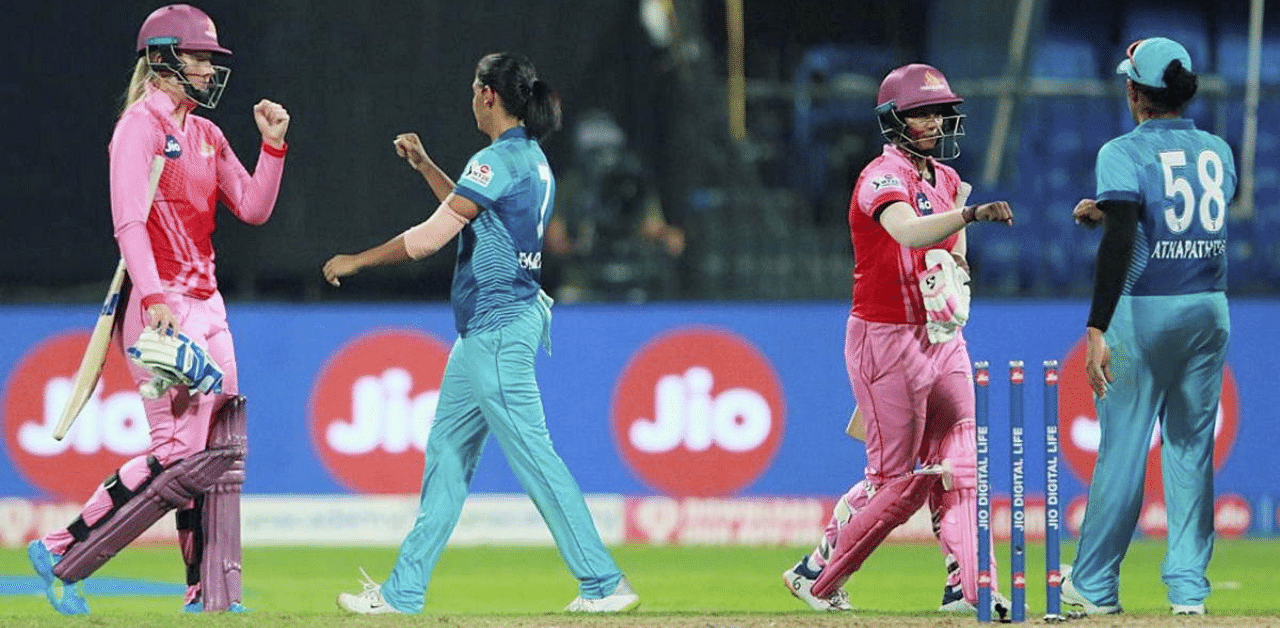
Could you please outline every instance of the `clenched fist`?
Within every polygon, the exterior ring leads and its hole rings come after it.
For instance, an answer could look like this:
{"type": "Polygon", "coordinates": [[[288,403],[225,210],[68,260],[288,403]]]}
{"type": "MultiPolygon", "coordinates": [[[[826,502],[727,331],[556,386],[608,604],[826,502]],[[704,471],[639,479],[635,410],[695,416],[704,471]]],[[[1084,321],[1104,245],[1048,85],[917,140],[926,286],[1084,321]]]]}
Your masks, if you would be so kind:
{"type": "Polygon", "coordinates": [[[264,143],[276,148],[282,148],[284,144],[284,138],[289,125],[290,117],[286,109],[277,103],[264,99],[258,102],[253,108],[253,114],[264,143]]]}

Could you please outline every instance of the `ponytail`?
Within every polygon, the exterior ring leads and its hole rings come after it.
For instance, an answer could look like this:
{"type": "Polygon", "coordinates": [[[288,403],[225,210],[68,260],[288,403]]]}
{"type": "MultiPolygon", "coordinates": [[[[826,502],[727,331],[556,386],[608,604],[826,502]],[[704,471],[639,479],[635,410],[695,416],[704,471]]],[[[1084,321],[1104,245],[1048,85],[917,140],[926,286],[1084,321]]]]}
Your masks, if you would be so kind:
{"type": "Polygon", "coordinates": [[[560,97],[546,82],[536,78],[532,83],[524,121],[525,125],[531,137],[542,138],[561,128],[562,119],[560,97]]]}
{"type": "Polygon", "coordinates": [[[1155,88],[1135,83],[1135,88],[1145,95],[1153,108],[1161,111],[1181,114],[1192,97],[1196,94],[1198,87],[1198,80],[1196,75],[1185,68],[1180,60],[1175,59],[1166,66],[1162,78],[1166,88],[1155,88]]]}
{"type": "Polygon", "coordinates": [[[491,88],[499,95],[507,112],[523,122],[528,134],[535,139],[545,137],[561,127],[561,112],[559,95],[545,82],[537,78],[534,67],[525,57],[506,53],[493,53],[482,57],[477,66],[476,77],[480,84],[491,88]]]}
{"type": "Polygon", "coordinates": [[[140,56],[132,73],[128,86],[122,96],[122,103],[119,114],[123,115],[124,111],[140,100],[145,96],[145,88],[151,72],[146,56],[140,56]]]}

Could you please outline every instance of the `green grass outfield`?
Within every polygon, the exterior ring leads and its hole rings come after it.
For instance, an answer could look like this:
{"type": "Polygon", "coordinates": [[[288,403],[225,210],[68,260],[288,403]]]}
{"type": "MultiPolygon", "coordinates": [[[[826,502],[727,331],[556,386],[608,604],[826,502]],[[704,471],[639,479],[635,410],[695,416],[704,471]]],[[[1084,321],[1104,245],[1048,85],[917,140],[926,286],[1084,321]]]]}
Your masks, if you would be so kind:
{"type": "MultiPolygon", "coordinates": [[[[148,628],[154,626],[333,626],[350,627],[375,626],[607,626],[774,627],[797,626],[959,626],[973,624],[972,618],[936,613],[943,579],[941,560],[934,545],[896,544],[882,547],[847,586],[857,610],[852,616],[812,614],[785,591],[779,574],[807,549],[720,547],[694,548],[626,546],[613,549],[616,558],[642,597],[642,611],[630,617],[574,617],[558,613],[576,594],[576,585],[553,548],[448,548],[437,568],[424,614],[410,617],[358,617],[340,613],[333,600],[339,591],[359,591],[357,567],[363,566],[376,580],[384,579],[396,556],[391,548],[247,548],[244,556],[247,615],[218,614],[182,616],[178,597],[89,595],[93,613],[89,618],[69,618],[56,615],[41,595],[0,595],[0,627],[87,626],[107,628],[148,628]]],[[[1207,602],[1212,616],[1170,623],[1159,573],[1163,542],[1136,542],[1123,567],[1122,600],[1127,612],[1124,619],[1096,618],[1075,622],[1093,626],[1129,625],[1280,626],[1280,540],[1220,540],[1209,572],[1216,590],[1207,602]]],[[[180,583],[183,571],[176,548],[133,548],[125,550],[95,576],[180,583]]],[[[1029,618],[1038,621],[1044,610],[1042,547],[1031,546],[1027,558],[1029,618]]],[[[30,575],[24,550],[0,550],[0,576],[30,575]]],[[[999,546],[1001,590],[1008,591],[1008,546],[999,546]]],[[[1063,547],[1063,558],[1070,561],[1075,549],[1063,547]]]]}

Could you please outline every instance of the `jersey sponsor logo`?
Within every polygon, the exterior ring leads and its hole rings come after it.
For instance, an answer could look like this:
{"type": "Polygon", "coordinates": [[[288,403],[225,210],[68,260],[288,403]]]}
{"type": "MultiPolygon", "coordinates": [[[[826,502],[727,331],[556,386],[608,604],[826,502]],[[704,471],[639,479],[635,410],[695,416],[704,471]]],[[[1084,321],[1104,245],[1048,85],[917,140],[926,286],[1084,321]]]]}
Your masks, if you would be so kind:
{"type": "Polygon", "coordinates": [[[676,497],[708,497],[732,495],[758,479],[766,471],[781,442],[785,421],[784,397],[778,377],[767,357],[742,337],[718,328],[687,328],[666,332],[642,347],[629,361],[618,381],[612,401],[611,423],[615,442],[625,463],[639,480],[661,493],[676,497]]]}
{"type": "Polygon", "coordinates": [[[171,159],[176,159],[182,155],[182,147],[176,138],[171,135],[165,135],[165,141],[164,152],[165,156],[171,159]]]}
{"type": "Polygon", "coordinates": [[[492,179],[493,175],[492,169],[489,165],[476,162],[470,162],[462,178],[473,182],[481,186],[488,186],[492,179]]]}
{"type": "Polygon", "coordinates": [[[428,436],[434,420],[440,385],[448,357],[449,346],[433,336],[412,330],[386,330],[361,335],[332,353],[316,379],[310,396],[309,421],[311,440],[319,458],[334,480],[355,493],[415,493],[420,489],[423,457],[428,436]]]}
{"type": "Polygon", "coordinates": [[[521,268],[528,270],[537,270],[541,269],[541,251],[536,252],[518,252],[518,261],[521,268]]]}
{"type": "Polygon", "coordinates": [[[934,212],[931,202],[927,195],[923,192],[918,192],[916,199],[916,204],[919,215],[924,216],[932,215],[934,212]]]}
{"type": "Polygon", "coordinates": [[[109,351],[100,381],[65,438],[58,442],[52,435],[73,388],[74,378],[90,335],[88,331],[71,331],[51,337],[31,347],[12,369],[4,390],[4,425],[5,445],[14,468],[33,487],[51,497],[79,502],[85,498],[103,479],[127,460],[146,451],[150,441],[149,426],[142,403],[121,353],[109,351]]]}
{"type": "MultiPolygon", "coordinates": [[[[1087,486],[1091,481],[1102,431],[1094,406],[1092,392],[1085,377],[1086,341],[1083,336],[1069,352],[1059,372],[1059,392],[1060,444],[1063,457],[1074,474],[1087,486]]],[[[1214,469],[1220,469],[1228,457],[1240,426],[1238,391],[1234,375],[1229,365],[1224,365],[1222,388],[1214,431],[1214,469]]],[[[1145,492],[1148,501],[1163,501],[1162,476],[1160,458],[1160,427],[1158,421],[1149,440],[1145,469],[1145,492]]]]}
{"type": "Polygon", "coordinates": [[[901,181],[893,173],[887,173],[875,178],[870,182],[874,190],[878,191],[885,188],[900,187],[905,187],[901,181]]]}

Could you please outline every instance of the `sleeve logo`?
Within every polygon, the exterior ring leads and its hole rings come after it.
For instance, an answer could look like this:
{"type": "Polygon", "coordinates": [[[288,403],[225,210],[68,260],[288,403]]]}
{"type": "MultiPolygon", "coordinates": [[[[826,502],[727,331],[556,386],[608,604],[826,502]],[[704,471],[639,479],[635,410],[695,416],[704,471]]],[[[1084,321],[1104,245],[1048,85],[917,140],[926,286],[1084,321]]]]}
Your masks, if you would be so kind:
{"type": "Polygon", "coordinates": [[[891,173],[886,173],[872,180],[871,184],[874,190],[878,191],[887,187],[904,187],[902,182],[895,176],[891,173]]]}
{"type": "Polygon", "coordinates": [[[487,187],[493,176],[493,171],[489,165],[476,162],[470,162],[462,178],[473,182],[483,187],[487,187]]]}

